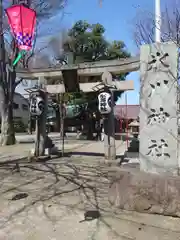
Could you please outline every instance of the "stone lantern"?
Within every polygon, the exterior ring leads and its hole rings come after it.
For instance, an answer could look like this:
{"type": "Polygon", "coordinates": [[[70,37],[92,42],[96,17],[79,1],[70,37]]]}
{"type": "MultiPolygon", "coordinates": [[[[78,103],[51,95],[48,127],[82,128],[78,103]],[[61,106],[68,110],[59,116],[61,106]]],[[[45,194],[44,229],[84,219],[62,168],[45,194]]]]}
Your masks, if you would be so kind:
{"type": "Polygon", "coordinates": [[[130,131],[135,138],[137,138],[139,134],[139,125],[140,125],[138,121],[136,120],[135,120],[129,124],[130,131]]]}

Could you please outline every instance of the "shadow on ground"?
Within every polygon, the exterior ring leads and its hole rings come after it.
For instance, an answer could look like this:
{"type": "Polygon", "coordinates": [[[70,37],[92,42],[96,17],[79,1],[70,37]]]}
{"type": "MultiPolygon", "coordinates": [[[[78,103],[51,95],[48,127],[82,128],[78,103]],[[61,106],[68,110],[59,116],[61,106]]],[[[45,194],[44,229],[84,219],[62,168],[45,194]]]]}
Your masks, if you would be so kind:
{"type": "MultiPolygon", "coordinates": [[[[83,240],[86,239],[116,239],[129,240],[136,239],[140,240],[146,238],[148,240],[162,232],[159,239],[178,239],[180,232],[173,232],[170,238],[165,238],[169,231],[161,226],[162,229],[157,230],[157,226],[148,225],[142,217],[134,218],[131,212],[124,214],[111,206],[108,200],[108,195],[109,187],[117,173],[117,167],[111,168],[104,164],[97,162],[91,162],[83,159],[69,160],[68,162],[61,159],[57,159],[53,161],[38,163],[20,163],[18,169],[15,164],[4,165],[0,167],[0,210],[1,214],[0,223],[0,230],[6,231],[8,238],[12,233],[14,238],[22,240],[27,238],[19,236],[28,229],[28,234],[32,233],[38,227],[37,232],[41,231],[44,238],[38,236],[26,239],[34,239],[45,240],[49,237],[56,239],[60,236],[65,240],[70,238],[83,240]],[[80,223],[84,218],[84,214],[88,211],[98,211],[101,215],[95,220],[80,223]],[[25,197],[20,199],[16,198],[17,194],[25,197]],[[84,235],[84,231],[90,235],[89,238],[84,235]],[[21,227],[21,230],[15,231],[21,227]]],[[[160,223],[164,222],[161,219],[160,223]]]]}
{"type": "MultiPolygon", "coordinates": [[[[105,159],[104,156],[104,154],[102,153],[92,152],[74,151],[68,151],[70,152],[65,152],[63,155],[63,157],[69,158],[70,157],[79,157],[77,156],[82,157],[94,157],[101,158],[101,160],[105,159]]],[[[116,159],[123,159],[124,157],[125,156],[121,154],[117,154],[116,157],[116,159]]],[[[59,156],[62,157],[62,153],[60,152],[59,151],[59,156]]]]}
{"type": "MultiPolygon", "coordinates": [[[[113,231],[115,235],[118,235],[105,220],[103,216],[105,214],[112,214],[110,205],[108,201],[108,191],[113,171],[108,171],[106,166],[95,164],[89,164],[86,162],[66,163],[59,161],[60,162],[52,163],[39,163],[19,164],[19,168],[17,170],[15,164],[5,165],[0,167],[1,177],[1,189],[0,193],[2,199],[8,201],[8,205],[16,205],[15,210],[7,210],[8,213],[3,222],[0,222],[0,229],[4,227],[12,221],[25,212],[27,212],[32,208],[40,203],[50,210],[53,204],[59,205],[60,207],[65,206],[72,211],[77,211],[77,209],[84,213],[94,210],[99,212],[100,216],[97,221],[97,228],[100,223],[104,224],[113,231]],[[21,199],[18,199],[18,196],[25,196],[21,199]]],[[[50,221],[47,209],[43,209],[44,213],[50,221]]],[[[84,220],[83,213],[79,220],[84,220]]]]}

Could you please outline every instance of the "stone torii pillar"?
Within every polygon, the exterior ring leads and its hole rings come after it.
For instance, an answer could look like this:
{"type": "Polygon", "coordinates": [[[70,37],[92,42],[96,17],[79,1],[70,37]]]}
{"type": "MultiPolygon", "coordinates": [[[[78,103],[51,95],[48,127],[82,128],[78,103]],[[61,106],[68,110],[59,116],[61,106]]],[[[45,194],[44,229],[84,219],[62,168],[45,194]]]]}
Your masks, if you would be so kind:
{"type": "Polygon", "coordinates": [[[43,156],[45,153],[47,138],[46,128],[47,112],[47,107],[48,109],[47,100],[47,95],[45,85],[46,87],[46,79],[43,77],[39,77],[38,82],[38,89],[36,90],[41,90],[43,93],[44,106],[45,108],[42,115],[39,118],[37,122],[36,129],[35,149],[34,153],[36,157],[43,156]]]}
{"type": "Polygon", "coordinates": [[[116,159],[116,155],[115,136],[115,128],[114,109],[114,103],[113,92],[113,88],[115,87],[112,80],[112,74],[105,70],[103,74],[102,75],[102,81],[103,83],[107,88],[108,86],[110,91],[111,89],[111,94],[112,110],[105,119],[104,122],[104,155],[105,159],[110,160],[114,160],[116,159]]]}
{"type": "Polygon", "coordinates": [[[116,91],[121,91],[134,90],[134,88],[133,81],[123,81],[113,80],[112,78],[112,74],[106,70],[105,70],[102,75],[102,83],[99,85],[103,85],[102,84],[106,87],[108,87],[111,92],[112,111],[108,115],[104,122],[104,153],[105,159],[111,160],[115,160],[116,159],[116,155],[115,136],[115,126],[114,107],[115,106],[113,92],[116,91]]]}

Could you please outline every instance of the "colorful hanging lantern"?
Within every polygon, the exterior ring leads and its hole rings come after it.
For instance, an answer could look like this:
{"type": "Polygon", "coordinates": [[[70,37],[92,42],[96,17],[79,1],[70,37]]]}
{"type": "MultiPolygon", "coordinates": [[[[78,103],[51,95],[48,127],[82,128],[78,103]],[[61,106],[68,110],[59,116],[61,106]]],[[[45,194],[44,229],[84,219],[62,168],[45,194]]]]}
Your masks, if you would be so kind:
{"type": "Polygon", "coordinates": [[[11,31],[15,39],[16,44],[20,51],[18,57],[14,60],[13,65],[16,65],[17,63],[24,54],[28,51],[32,49],[32,44],[34,37],[35,28],[36,22],[36,12],[33,10],[23,5],[14,5],[5,10],[8,18],[9,26],[10,24],[11,31]]]}

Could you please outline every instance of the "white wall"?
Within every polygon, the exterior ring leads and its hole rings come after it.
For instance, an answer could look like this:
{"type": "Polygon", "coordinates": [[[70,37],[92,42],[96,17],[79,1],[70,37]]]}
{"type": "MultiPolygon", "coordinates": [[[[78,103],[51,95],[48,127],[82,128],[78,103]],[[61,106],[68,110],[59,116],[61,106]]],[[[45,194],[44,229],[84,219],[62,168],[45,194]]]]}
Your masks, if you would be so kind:
{"type": "Polygon", "coordinates": [[[14,105],[13,110],[14,118],[21,118],[21,119],[26,126],[28,124],[29,116],[29,109],[28,100],[21,95],[22,94],[16,93],[15,92],[14,99],[14,105]]]}

